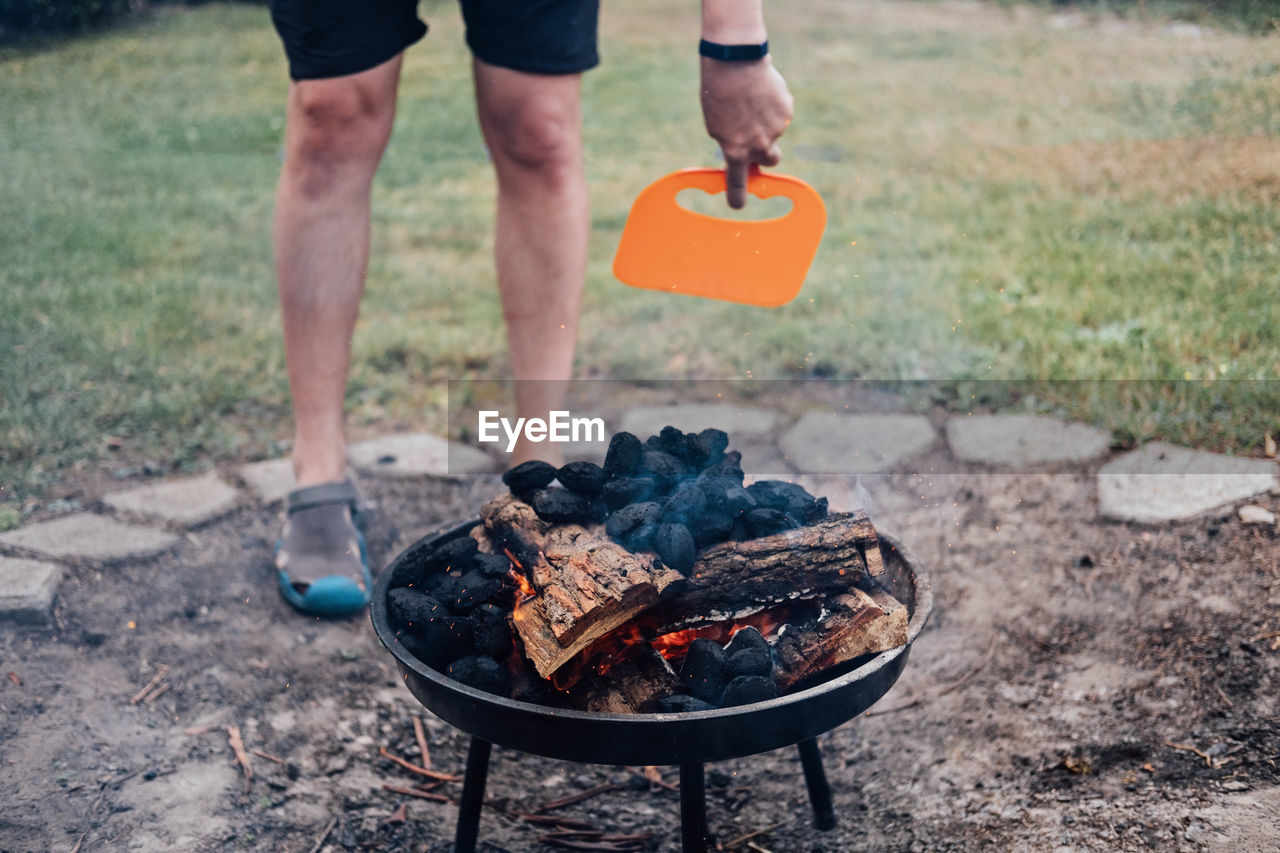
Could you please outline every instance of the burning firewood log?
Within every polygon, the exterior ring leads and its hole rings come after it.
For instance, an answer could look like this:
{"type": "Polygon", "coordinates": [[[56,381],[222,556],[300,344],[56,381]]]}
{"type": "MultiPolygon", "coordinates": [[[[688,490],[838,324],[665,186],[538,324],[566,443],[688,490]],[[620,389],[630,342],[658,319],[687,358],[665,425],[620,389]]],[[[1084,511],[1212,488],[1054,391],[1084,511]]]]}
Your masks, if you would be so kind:
{"type": "Polygon", "coordinates": [[[891,649],[907,643],[908,614],[904,606],[883,590],[868,592],[855,588],[844,595],[836,597],[827,616],[811,624],[802,624],[780,636],[772,648],[775,665],[774,680],[783,691],[822,671],[866,654],[891,649]]]}
{"type": "Polygon", "coordinates": [[[724,543],[704,550],[695,562],[688,581],[665,596],[642,620],[659,634],[761,610],[767,605],[817,593],[837,593],[874,582],[884,571],[875,530],[864,511],[830,516],[812,525],[752,540],[724,543]]]}
{"type": "Polygon", "coordinates": [[[632,713],[648,709],[680,690],[679,680],[670,666],[660,653],[647,645],[634,645],[602,672],[584,677],[573,693],[574,703],[585,710],[608,713],[632,713]]]}
{"type": "Polygon", "coordinates": [[[551,524],[538,517],[531,506],[510,495],[504,495],[483,506],[481,517],[487,532],[514,556],[532,587],[533,597],[516,602],[512,622],[522,641],[525,653],[542,677],[547,678],[587,646],[659,600],[660,594],[671,584],[682,579],[680,574],[643,555],[633,554],[621,546],[576,524],[551,524]]]}

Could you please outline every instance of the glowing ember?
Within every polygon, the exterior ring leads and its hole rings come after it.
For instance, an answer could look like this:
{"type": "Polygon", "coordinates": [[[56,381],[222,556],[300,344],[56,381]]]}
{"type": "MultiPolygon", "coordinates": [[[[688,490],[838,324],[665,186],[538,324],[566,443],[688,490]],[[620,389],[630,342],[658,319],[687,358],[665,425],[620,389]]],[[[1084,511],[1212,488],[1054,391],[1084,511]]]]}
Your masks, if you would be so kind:
{"type": "MultiPolygon", "coordinates": [[[[647,636],[636,622],[626,623],[588,646],[577,658],[552,675],[550,681],[558,690],[565,690],[574,685],[586,674],[605,675],[619,662],[626,658],[630,650],[639,645],[649,645],[674,666],[678,666],[685,656],[692,641],[699,638],[710,639],[721,645],[727,644],[738,631],[746,627],[754,627],[767,639],[786,622],[793,606],[785,605],[743,616],[731,622],[721,622],[678,630],[653,638],[647,636]]],[[[519,607],[514,618],[519,619],[519,607]]]]}

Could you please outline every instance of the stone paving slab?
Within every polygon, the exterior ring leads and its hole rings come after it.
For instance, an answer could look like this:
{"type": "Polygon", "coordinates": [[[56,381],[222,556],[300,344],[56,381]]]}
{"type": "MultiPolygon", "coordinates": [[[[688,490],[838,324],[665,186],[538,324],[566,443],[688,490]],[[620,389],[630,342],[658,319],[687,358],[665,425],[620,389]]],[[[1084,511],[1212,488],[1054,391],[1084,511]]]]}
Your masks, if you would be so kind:
{"type": "Polygon", "coordinates": [[[53,599],[63,571],[61,566],[46,562],[0,556],[0,620],[7,620],[25,624],[47,624],[50,620],[53,599]]]}
{"type": "Polygon", "coordinates": [[[1221,507],[1280,487],[1277,464],[1273,460],[1240,458],[1186,449],[1161,442],[1151,442],[1140,449],[1126,454],[1103,466],[1097,477],[1099,509],[1103,516],[1120,520],[1154,523],[1191,519],[1221,507]]]}
{"type": "Polygon", "coordinates": [[[114,560],[146,558],[160,553],[179,541],[179,537],[167,532],[148,527],[127,524],[105,516],[88,513],[77,513],[62,518],[23,527],[0,535],[0,544],[23,548],[46,556],[95,560],[114,560]]]}
{"type": "Polygon", "coordinates": [[[648,436],[658,434],[664,426],[673,426],[686,432],[712,428],[722,429],[730,435],[731,447],[736,447],[732,440],[739,437],[756,437],[768,434],[773,430],[779,418],[776,413],[762,408],[729,404],[680,404],[664,406],[636,407],[626,412],[621,419],[621,429],[636,434],[643,442],[648,436]]]}
{"type": "Polygon", "coordinates": [[[161,519],[165,521],[186,526],[198,526],[220,517],[234,509],[242,494],[218,478],[216,474],[210,473],[202,476],[158,482],[137,488],[107,494],[102,499],[105,504],[113,509],[161,519]]]}
{"type": "Polygon", "coordinates": [[[1083,463],[1105,456],[1112,440],[1109,432],[1078,423],[1072,423],[1046,416],[1027,414],[957,416],[950,418],[946,425],[947,439],[954,454],[963,461],[1014,468],[1022,468],[1055,463],[1083,463]]]}
{"type": "Polygon", "coordinates": [[[240,467],[237,472],[262,502],[268,505],[282,500],[294,485],[294,476],[291,459],[284,458],[251,463],[240,467]]]}
{"type": "Polygon", "coordinates": [[[821,413],[807,414],[781,437],[779,445],[791,464],[803,473],[825,473],[840,474],[879,473],[898,469],[904,462],[935,444],[938,434],[925,416],[897,414],[872,414],[856,415],[821,413]]]}
{"type": "Polygon", "coordinates": [[[348,447],[349,462],[359,470],[387,476],[421,476],[452,477],[493,472],[497,468],[494,460],[478,449],[425,433],[386,436],[358,443],[348,447]]]}

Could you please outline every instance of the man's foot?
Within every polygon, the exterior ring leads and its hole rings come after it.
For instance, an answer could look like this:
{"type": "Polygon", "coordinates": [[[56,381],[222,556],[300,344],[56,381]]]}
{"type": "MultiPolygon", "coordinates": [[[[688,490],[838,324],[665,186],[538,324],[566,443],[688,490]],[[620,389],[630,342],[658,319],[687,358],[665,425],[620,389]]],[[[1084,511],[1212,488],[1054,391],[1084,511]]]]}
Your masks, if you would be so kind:
{"type": "Polygon", "coordinates": [[[285,500],[286,517],[282,534],[277,546],[276,560],[282,596],[295,608],[308,615],[331,617],[352,615],[361,611],[369,602],[372,583],[364,540],[354,517],[361,501],[353,483],[346,480],[302,488],[289,493],[285,500]]]}

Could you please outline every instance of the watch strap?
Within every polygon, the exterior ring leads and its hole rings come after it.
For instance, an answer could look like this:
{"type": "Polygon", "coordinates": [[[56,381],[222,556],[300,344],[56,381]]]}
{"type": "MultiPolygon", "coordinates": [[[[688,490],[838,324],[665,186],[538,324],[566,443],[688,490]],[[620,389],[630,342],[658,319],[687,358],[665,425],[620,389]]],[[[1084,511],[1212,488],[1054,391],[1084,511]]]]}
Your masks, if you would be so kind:
{"type": "Polygon", "coordinates": [[[723,61],[752,61],[759,60],[768,55],[768,41],[758,44],[732,45],[725,45],[702,39],[699,43],[699,52],[701,56],[723,61]]]}

